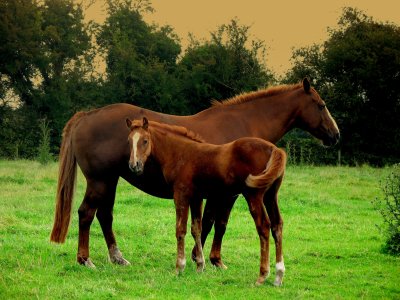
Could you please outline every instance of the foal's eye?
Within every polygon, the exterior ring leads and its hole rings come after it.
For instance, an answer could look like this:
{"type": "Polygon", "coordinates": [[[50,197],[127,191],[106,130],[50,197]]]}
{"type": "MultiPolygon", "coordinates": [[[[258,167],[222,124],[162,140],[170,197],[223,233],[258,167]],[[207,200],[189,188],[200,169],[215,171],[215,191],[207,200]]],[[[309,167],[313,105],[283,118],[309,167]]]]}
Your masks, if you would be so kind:
{"type": "Polygon", "coordinates": [[[318,104],[319,111],[320,109],[321,111],[327,106],[324,104],[318,104]]]}
{"type": "Polygon", "coordinates": [[[146,138],[144,141],[143,139],[143,144],[146,145],[148,144],[148,140],[146,138]]]}

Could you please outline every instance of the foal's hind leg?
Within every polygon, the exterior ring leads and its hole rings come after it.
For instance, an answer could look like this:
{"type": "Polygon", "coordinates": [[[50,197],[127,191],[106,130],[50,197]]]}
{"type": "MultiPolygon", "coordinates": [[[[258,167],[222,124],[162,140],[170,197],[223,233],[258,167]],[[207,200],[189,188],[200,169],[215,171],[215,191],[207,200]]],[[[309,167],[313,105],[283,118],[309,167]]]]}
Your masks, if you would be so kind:
{"type": "Polygon", "coordinates": [[[117,179],[106,184],[103,195],[102,200],[98,208],[96,215],[99,222],[101,226],[106,243],[108,248],[110,261],[115,264],[124,265],[130,265],[129,261],[123,258],[122,254],[117,246],[116,240],[112,229],[113,215],[113,209],[115,198],[116,187],[118,179],[117,179]]]}
{"type": "Polygon", "coordinates": [[[262,194],[249,192],[244,195],[246,199],[252,216],[256,226],[260,241],[260,271],[259,276],[256,282],[257,285],[260,285],[264,283],[270,272],[269,253],[269,236],[270,228],[271,224],[264,206],[262,199],[262,194]]]}
{"type": "Polygon", "coordinates": [[[273,238],[274,238],[276,250],[276,277],[274,283],[275,286],[279,286],[283,284],[282,283],[285,271],[282,247],[282,241],[283,237],[282,233],[283,229],[283,221],[279,211],[278,202],[278,191],[282,181],[282,177],[277,179],[270,189],[265,193],[264,198],[264,204],[267,210],[269,217],[271,221],[271,229],[273,238]]]}

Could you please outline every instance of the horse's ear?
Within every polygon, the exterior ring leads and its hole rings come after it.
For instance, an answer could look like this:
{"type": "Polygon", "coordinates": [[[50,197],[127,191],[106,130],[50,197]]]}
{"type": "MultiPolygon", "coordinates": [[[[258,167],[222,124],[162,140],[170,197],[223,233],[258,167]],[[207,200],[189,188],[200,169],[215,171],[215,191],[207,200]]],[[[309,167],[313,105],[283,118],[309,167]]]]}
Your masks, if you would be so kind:
{"type": "Polygon", "coordinates": [[[306,76],[303,80],[303,87],[305,92],[308,93],[310,92],[310,83],[307,77],[306,76]]]}
{"type": "Polygon", "coordinates": [[[132,122],[129,118],[126,118],[126,123],[128,128],[131,128],[132,122]]]}
{"type": "Polygon", "coordinates": [[[143,117],[143,126],[142,124],[143,129],[147,130],[148,128],[148,119],[145,117],[143,117]]]}

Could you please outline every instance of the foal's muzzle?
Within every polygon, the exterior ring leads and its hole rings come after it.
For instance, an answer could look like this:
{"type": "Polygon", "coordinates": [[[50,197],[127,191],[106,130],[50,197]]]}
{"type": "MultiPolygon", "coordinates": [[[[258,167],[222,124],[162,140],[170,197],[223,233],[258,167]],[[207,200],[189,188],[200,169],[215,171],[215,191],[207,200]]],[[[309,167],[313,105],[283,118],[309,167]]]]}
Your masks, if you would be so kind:
{"type": "Polygon", "coordinates": [[[144,165],[141,161],[137,161],[136,164],[132,162],[129,162],[129,167],[132,172],[136,175],[141,175],[143,173],[144,169],[144,165]]]}

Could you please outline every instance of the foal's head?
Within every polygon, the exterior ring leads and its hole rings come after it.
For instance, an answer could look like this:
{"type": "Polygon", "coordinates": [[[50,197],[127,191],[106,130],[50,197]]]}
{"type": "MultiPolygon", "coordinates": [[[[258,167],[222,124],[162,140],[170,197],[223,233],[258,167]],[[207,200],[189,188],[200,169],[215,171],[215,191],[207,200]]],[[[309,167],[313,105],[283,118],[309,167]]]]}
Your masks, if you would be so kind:
{"type": "Polygon", "coordinates": [[[151,152],[151,141],[150,134],[148,128],[149,124],[147,118],[144,116],[142,121],[138,120],[134,120],[126,119],[126,123],[128,127],[131,131],[128,137],[128,141],[130,146],[130,152],[129,167],[131,171],[138,175],[142,174],[144,169],[144,165],[151,152]]]}
{"type": "Polygon", "coordinates": [[[335,145],[339,141],[340,133],[338,127],[327,108],[325,103],[314,88],[311,88],[310,83],[306,77],[303,81],[303,86],[302,103],[298,117],[299,127],[309,132],[322,141],[324,145],[329,146],[335,145]]]}

